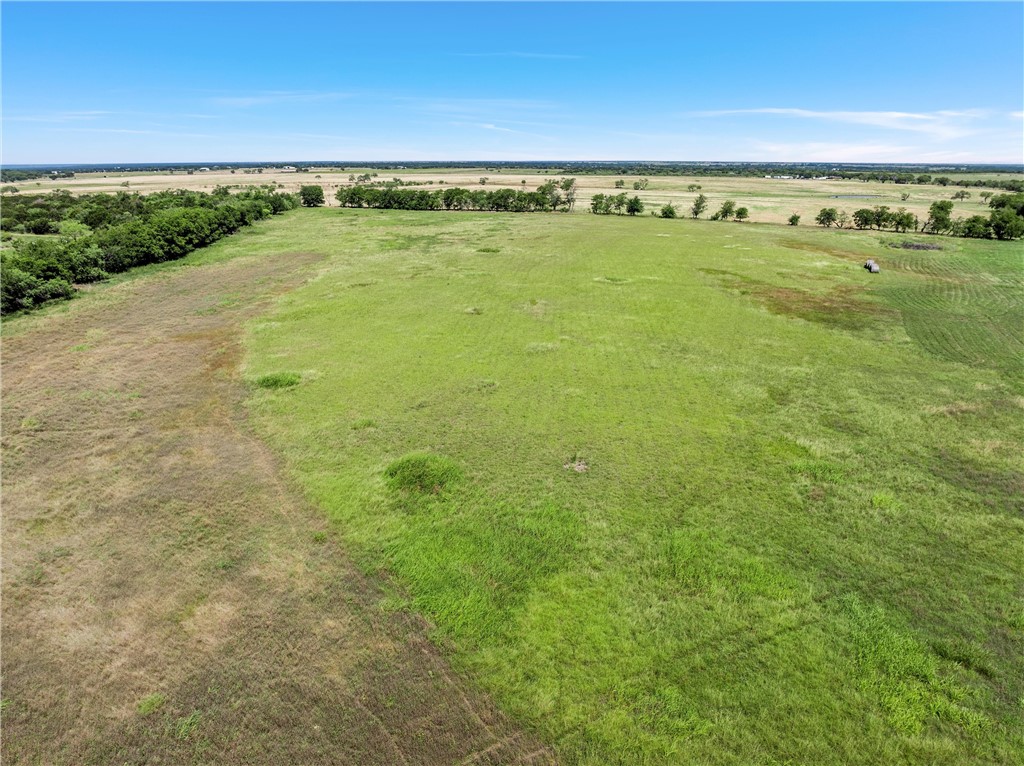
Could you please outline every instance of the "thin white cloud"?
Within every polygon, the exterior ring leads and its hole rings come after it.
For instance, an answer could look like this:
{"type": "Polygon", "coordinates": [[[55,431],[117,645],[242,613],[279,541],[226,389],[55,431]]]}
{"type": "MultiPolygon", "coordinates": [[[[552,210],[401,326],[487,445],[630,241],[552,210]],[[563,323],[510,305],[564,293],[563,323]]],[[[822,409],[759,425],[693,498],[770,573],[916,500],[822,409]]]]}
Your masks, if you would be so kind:
{"type": "Polygon", "coordinates": [[[1020,111],[1012,112],[1009,115],[1012,120],[1013,119],[1019,120],[1024,119],[1024,112],[1020,111]]]}
{"type": "Polygon", "coordinates": [[[209,103],[220,106],[240,108],[288,103],[306,103],[322,101],[329,101],[348,98],[350,94],[334,92],[290,91],[267,91],[250,94],[212,97],[208,99],[209,103]]]}
{"type": "Polygon", "coordinates": [[[817,142],[807,143],[782,143],[758,141],[754,140],[745,154],[754,160],[788,162],[823,162],[850,163],[907,162],[924,163],[947,162],[965,163],[998,162],[1014,163],[1020,161],[1009,154],[1003,156],[993,155],[990,148],[985,156],[976,152],[963,150],[940,150],[922,151],[920,147],[894,144],[872,143],[817,142]]]}
{"type": "Polygon", "coordinates": [[[543,100],[487,98],[401,97],[397,101],[403,101],[424,112],[452,115],[484,115],[497,112],[511,112],[519,114],[550,110],[554,107],[553,103],[543,100]]]}
{"type": "Polygon", "coordinates": [[[67,128],[51,128],[51,132],[70,133],[81,133],[129,135],[164,136],[181,138],[219,139],[223,137],[210,134],[190,133],[168,130],[133,129],[123,128],[100,128],[71,127],[67,128]]]}
{"type": "Polygon", "coordinates": [[[764,108],[721,110],[694,112],[693,117],[713,117],[755,115],[769,115],[861,125],[893,130],[923,133],[941,140],[960,138],[974,134],[978,131],[970,124],[989,116],[989,112],[977,109],[956,111],[944,110],[932,112],[862,111],[826,111],[791,108],[768,107],[764,108]]]}
{"type": "Polygon", "coordinates": [[[506,52],[461,53],[454,54],[462,57],[485,58],[506,58],[529,59],[556,60],[583,60],[584,56],[573,54],[536,52],[516,51],[510,51],[506,52]]]}
{"type": "Polygon", "coordinates": [[[28,122],[61,123],[88,120],[94,120],[114,114],[114,112],[99,110],[88,110],[84,111],[68,111],[37,115],[16,115],[4,116],[4,121],[17,122],[28,122]]]}
{"type": "Polygon", "coordinates": [[[458,127],[468,127],[520,136],[544,139],[548,141],[554,140],[552,137],[535,133],[504,127],[492,123],[484,122],[465,122],[453,121],[448,124],[458,127]]]}

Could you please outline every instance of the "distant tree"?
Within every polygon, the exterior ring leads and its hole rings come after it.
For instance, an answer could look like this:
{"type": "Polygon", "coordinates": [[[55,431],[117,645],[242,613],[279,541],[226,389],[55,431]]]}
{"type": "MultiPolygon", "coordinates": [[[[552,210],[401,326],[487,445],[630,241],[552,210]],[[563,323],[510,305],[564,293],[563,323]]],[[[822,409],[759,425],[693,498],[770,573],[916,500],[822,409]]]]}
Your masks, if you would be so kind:
{"type": "Polygon", "coordinates": [[[552,211],[556,211],[561,205],[563,201],[560,184],[553,180],[549,180],[537,188],[537,192],[543,195],[547,199],[548,205],[552,211]]]}
{"type": "Polygon", "coordinates": [[[617,179],[619,180],[616,180],[614,185],[616,189],[620,188],[624,188],[626,182],[622,179],[617,179]]]}
{"type": "Polygon", "coordinates": [[[611,198],[611,204],[616,214],[622,215],[628,204],[627,194],[623,192],[611,198]]]}
{"type": "Polygon", "coordinates": [[[900,196],[901,201],[907,201],[910,197],[911,196],[909,192],[902,192],[900,196]]]}
{"type": "Polygon", "coordinates": [[[649,180],[646,178],[641,178],[633,183],[633,190],[645,190],[649,184],[649,180]]]}
{"type": "Polygon", "coordinates": [[[867,229],[872,227],[876,221],[875,213],[872,209],[864,208],[854,211],[853,216],[854,225],[859,229],[867,229]]]}
{"type": "Polygon", "coordinates": [[[87,225],[75,220],[68,219],[61,221],[57,224],[58,231],[62,236],[74,239],[90,234],[93,230],[87,225]]]}
{"type": "Polygon", "coordinates": [[[629,198],[626,204],[626,211],[629,216],[634,216],[643,212],[645,207],[643,201],[638,196],[634,196],[629,198]]]}
{"type": "Polygon", "coordinates": [[[1024,216],[1024,193],[1015,193],[1013,194],[1002,194],[996,195],[989,200],[988,204],[991,209],[996,210],[1007,208],[1014,211],[1017,216],[1024,216]]]}
{"type": "Polygon", "coordinates": [[[963,222],[961,230],[962,236],[969,238],[978,238],[984,239],[992,237],[992,228],[991,221],[983,216],[979,215],[975,215],[968,218],[963,222]]]}
{"type": "Polygon", "coordinates": [[[944,187],[950,184],[951,180],[949,177],[942,176],[934,178],[934,183],[944,187]]]}
{"type": "Polygon", "coordinates": [[[558,186],[563,193],[565,201],[566,209],[571,212],[575,204],[577,192],[576,178],[563,178],[558,186]]]}
{"type": "Polygon", "coordinates": [[[673,219],[677,217],[677,209],[670,203],[663,206],[660,210],[659,214],[661,218],[669,219],[673,219]]]}
{"type": "Polygon", "coordinates": [[[701,190],[702,186],[698,184],[693,183],[688,185],[687,190],[688,192],[692,192],[701,190]]]}
{"type": "Polygon", "coordinates": [[[942,233],[948,231],[952,228],[953,224],[951,217],[954,205],[952,201],[937,201],[932,203],[929,209],[929,217],[925,225],[925,229],[934,233],[942,233]]]}
{"type": "Polygon", "coordinates": [[[928,184],[932,182],[932,176],[927,174],[921,174],[915,179],[915,183],[920,184],[928,184]]]}
{"type": "Polygon", "coordinates": [[[849,227],[850,218],[849,214],[844,210],[840,210],[836,217],[835,224],[837,228],[841,229],[849,227]]]}
{"type": "Polygon", "coordinates": [[[695,199],[690,211],[692,219],[698,219],[702,213],[707,209],[708,203],[706,196],[700,193],[695,199]]]}
{"type": "Polygon", "coordinates": [[[735,210],[734,216],[736,221],[742,222],[749,218],[749,213],[748,208],[744,207],[740,207],[735,210]]]}
{"type": "Polygon", "coordinates": [[[971,197],[971,193],[965,190],[961,189],[953,194],[951,199],[958,200],[965,200],[971,197]]]}
{"type": "Polygon", "coordinates": [[[838,212],[836,208],[822,208],[814,220],[823,227],[830,227],[836,224],[838,216],[838,212]]]}
{"type": "Polygon", "coordinates": [[[606,215],[611,213],[613,201],[612,195],[597,194],[592,197],[591,204],[591,212],[600,215],[606,215]]]}
{"type": "Polygon", "coordinates": [[[0,188],[0,194],[9,193],[18,193],[18,188],[12,185],[7,185],[0,188]]]}
{"type": "Polygon", "coordinates": [[[486,185],[488,181],[488,177],[480,177],[479,180],[479,184],[482,185],[486,185]]]}
{"type": "Polygon", "coordinates": [[[725,200],[715,215],[715,220],[727,220],[735,214],[736,210],[735,202],[731,200],[725,200]]]}
{"type": "Polygon", "coordinates": [[[880,230],[886,228],[891,224],[892,216],[893,215],[887,206],[877,206],[872,210],[873,214],[873,225],[880,230]]]}
{"type": "Polygon", "coordinates": [[[306,185],[301,187],[299,193],[302,206],[307,207],[313,207],[322,206],[326,203],[322,186],[316,185],[306,185]]]}
{"type": "Polygon", "coordinates": [[[788,220],[788,224],[792,226],[798,226],[801,218],[800,214],[794,214],[790,216],[788,220]]]}
{"type": "Polygon", "coordinates": [[[979,194],[980,199],[984,202],[987,203],[989,199],[993,196],[993,192],[984,191],[979,194]]]}
{"type": "Polygon", "coordinates": [[[1009,208],[1002,208],[993,212],[990,217],[990,223],[992,231],[996,238],[1002,240],[1012,240],[1024,237],[1024,217],[1017,215],[1014,211],[1009,208]]]}
{"type": "Polygon", "coordinates": [[[889,223],[896,232],[905,232],[916,227],[917,220],[915,216],[904,208],[899,208],[896,212],[889,215],[889,223]]]}

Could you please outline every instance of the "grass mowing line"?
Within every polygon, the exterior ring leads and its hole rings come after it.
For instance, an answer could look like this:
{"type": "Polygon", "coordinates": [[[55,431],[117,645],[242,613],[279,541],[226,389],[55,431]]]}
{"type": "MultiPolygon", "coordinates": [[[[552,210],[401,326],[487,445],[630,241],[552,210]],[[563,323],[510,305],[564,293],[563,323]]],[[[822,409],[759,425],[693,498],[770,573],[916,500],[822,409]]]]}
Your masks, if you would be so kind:
{"type": "MultiPolygon", "coordinates": [[[[285,367],[313,371],[316,379],[285,392],[259,392],[249,402],[254,420],[368,570],[388,572],[436,627],[435,639],[511,713],[557,744],[565,763],[1011,763],[1021,747],[1022,637],[1013,617],[1024,576],[1014,550],[1024,538],[1024,524],[1013,506],[1015,451],[1024,436],[1019,410],[998,404],[1020,394],[997,370],[924,355],[880,290],[912,288],[933,277],[886,266],[896,253],[876,234],[648,220],[592,219],[582,233],[572,217],[309,211],[307,218],[335,251],[319,280],[288,296],[249,333],[249,371],[253,376],[285,367]],[[394,486],[387,467],[409,454],[444,456],[462,476],[448,484],[416,479],[411,490],[394,486]],[[751,287],[797,301],[838,294],[880,304],[865,323],[848,320],[858,306],[832,298],[809,312],[780,311],[739,291],[751,287]],[[866,256],[884,263],[880,279],[859,268],[866,256]],[[974,470],[943,470],[952,450],[974,470]],[[955,657],[990,657],[983,672],[955,657]],[[489,222],[512,233],[479,234],[489,222]]],[[[1000,325],[984,287],[1010,272],[1014,252],[998,243],[957,242],[958,281],[971,286],[956,298],[968,326],[1000,325]]],[[[979,346],[992,363],[1004,352],[990,342],[979,346]]]]}

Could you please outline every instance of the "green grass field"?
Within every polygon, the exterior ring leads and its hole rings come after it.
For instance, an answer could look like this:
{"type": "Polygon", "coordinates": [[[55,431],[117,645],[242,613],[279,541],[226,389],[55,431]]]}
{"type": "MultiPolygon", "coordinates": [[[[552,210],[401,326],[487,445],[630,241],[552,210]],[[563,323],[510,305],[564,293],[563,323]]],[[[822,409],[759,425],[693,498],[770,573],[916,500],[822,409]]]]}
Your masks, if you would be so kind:
{"type": "Polygon", "coordinates": [[[327,514],[361,567],[388,573],[395,588],[382,607],[424,614],[453,663],[572,764],[1011,764],[1024,755],[1024,416],[1024,274],[1020,244],[928,238],[945,249],[920,253],[888,246],[915,237],[865,232],[617,217],[419,213],[320,209],[297,211],[222,250],[329,253],[317,278],[285,296],[249,328],[246,375],[253,385],[249,408],[257,428],[280,453],[297,485],[327,514]],[[880,276],[859,268],[866,256],[881,262],[880,276]]]}

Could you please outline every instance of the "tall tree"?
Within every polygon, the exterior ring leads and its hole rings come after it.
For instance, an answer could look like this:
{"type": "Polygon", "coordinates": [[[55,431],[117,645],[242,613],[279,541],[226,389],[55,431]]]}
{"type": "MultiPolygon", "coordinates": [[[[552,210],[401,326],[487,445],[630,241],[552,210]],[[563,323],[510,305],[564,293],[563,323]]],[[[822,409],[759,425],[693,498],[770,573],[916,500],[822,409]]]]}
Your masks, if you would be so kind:
{"type": "Polygon", "coordinates": [[[708,203],[706,196],[704,194],[700,194],[695,199],[690,211],[692,219],[697,219],[707,209],[708,203]]]}
{"type": "Polygon", "coordinates": [[[838,216],[838,212],[836,208],[822,208],[814,220],[823,227],[831,227],[837,223],[838,216]]]}

